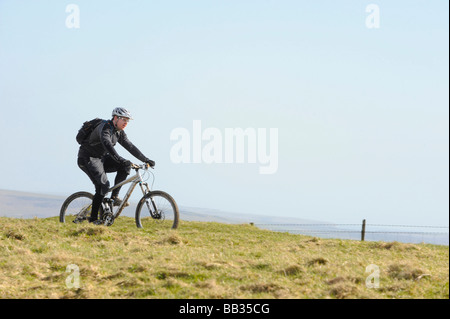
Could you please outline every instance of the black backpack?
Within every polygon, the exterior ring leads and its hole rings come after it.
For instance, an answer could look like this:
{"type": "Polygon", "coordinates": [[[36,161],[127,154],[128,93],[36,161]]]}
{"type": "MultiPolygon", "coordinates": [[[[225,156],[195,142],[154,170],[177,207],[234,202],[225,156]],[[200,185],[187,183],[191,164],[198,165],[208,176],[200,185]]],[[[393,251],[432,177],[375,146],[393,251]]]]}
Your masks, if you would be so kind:
{"type": "Polygon", "coordinates": [[[76,140],[80,145],[89,138],[90,135],[97,126],[104,121],[105,120],[103,120],[99,118],[95,118],[95,119],[88,121],[84,122],[82,126],[79,130],[76,136],[76,140]]]}

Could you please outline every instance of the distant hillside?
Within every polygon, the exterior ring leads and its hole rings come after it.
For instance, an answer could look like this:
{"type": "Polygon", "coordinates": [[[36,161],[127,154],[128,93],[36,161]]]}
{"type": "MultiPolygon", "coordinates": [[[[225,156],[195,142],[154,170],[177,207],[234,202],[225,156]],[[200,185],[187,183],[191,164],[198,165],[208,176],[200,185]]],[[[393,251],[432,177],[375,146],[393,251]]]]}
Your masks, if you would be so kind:
{"type": "Polygon", "coordinates": [[[160,222],[150,229],[137,229],[133,218],[125,217],[119,219],[110,227],[68,223],[61,224],[57,217],[26,219],[0,217],[0,299],[9,298],[150,298],[165,299],[192,298],[196,299],[299,298],[430,298],[449,299],[449,249],[442,246],[357,241],[334,239],[320,239],[313,237],[268,231],[246,224],[242,225],[204,222],[181,222],[179,229],[173,231],[162,227],[160,222]]]}
{"type": "Polygon", "coordinates": [[[0,216],[25,218],[42,217],[50,217],[58,215],[64,197],[47,195],[5,190],[0,190],[0,216]]]}
{"type": "MultiPolygon", "coordinates": [[[[8,217],[29,218],[37,217],[42,218],[58,216],[62,204],[66,197],[6,190],[0,190],[0,216],[8,217]]],[[[228,223],[250,223],[250,222],[263,224],[276,223],[317,223],[317,221],[289,217],[256,215],[241,213],[234,213],[213,209],[189,207],[180,206],[180,212],[182,220],[191,221],[204,221],[228,223]]],[[[136,207],[136,203],[131,202],[131,205],[124,210],[123,216],[127,216],[134,217],[136,207]]]]}
{"type": "MultiPolygon", "coordinates": [[[[352,229],[348,227],[343,227],[327,222],[280,216],[270,216],[228,212],[217,209],[187,207],[179,205],[181,220],[188,221],[216,222],[234,224],[254,223],[259,227],[278,231],[304,234],[321,237],[330,238],[360,239],[360,225],[352,229]],[[314,227],[304,226],[313,224],[314,227]]],[[[6,190],[0,190],[0,216],[22,218],[26,219],[35,217],[42,218],[59,216],[59,212],[62,204],[66,197],[22,192],[6,190]]],[[[419,233],[405,233],[407,234],[392,233],[392,229],[388,229],[385,234],[382,229],[375,229],[382,232],[375,234],[369,232],[373,229],[368,228],[366,240],[383,241],[398,241],[408,243],[419,243],[423,242],[444,245],[448,245],[448,228],[446,229],[447,233],[433,234],[425,236],[419,233]]],[[[124,210],[122,216],[134,217],[136,207],[136,203],[131,202],[131,205],[124,210]]],[[[419,229],[413,229],[416,231],[422,231],[419,229]]]]}

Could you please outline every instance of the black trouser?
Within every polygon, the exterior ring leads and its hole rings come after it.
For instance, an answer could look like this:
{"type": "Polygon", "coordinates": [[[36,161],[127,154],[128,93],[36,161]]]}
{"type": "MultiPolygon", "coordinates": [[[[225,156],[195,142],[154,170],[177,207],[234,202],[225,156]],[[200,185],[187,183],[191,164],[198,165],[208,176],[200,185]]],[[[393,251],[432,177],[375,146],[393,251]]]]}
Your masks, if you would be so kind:
{"type": "MultiPolygon", "coordinates": [[[[101,158],[87,157],[78,157],[78,165],[83,172],[85,172],[91,180],[95,186],[95,194],[93,199],[91,217],[92,220],[98,219],[98,212],[104,198],[110,187],[110,184],[108,179],[106,173],[117,172],[115,179],[115,185],[125,180],[130,173],[131,166],[118,163],[109,156],[105,156],[101,158]]],[[[112,191],[111,197],[117,196],[120,190],[120,186],[112,191]]]]}

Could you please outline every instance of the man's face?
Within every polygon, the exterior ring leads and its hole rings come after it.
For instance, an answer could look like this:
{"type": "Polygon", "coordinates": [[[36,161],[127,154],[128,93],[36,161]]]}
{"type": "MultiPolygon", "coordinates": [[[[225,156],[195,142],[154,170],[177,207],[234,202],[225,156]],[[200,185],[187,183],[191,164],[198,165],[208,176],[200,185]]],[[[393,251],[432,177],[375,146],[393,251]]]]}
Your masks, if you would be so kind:
{"type": "Polygon", "coordinates": [[[129,119],[128,118],[115,116],[115,120],[114,123],[115,127],[119,130],[124,130],[127,125],[129,121],[129,119]]]}

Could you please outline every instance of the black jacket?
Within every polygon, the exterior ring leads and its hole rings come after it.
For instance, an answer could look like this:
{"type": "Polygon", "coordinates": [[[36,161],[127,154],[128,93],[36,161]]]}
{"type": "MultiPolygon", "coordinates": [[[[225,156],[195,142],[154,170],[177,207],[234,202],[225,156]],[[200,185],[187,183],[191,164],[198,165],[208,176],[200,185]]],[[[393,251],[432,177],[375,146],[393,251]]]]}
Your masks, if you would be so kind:
{"type": "Polygon", "coordinates": [[[91,157],[100,158],[106,155],[111,156],[116,162],[121,163],[127,160],[120,156],[114,148],[117,142],[130,152],[135,157],[143,162],[150,161],[147,157],[142,154],[140,150],[129,141],[125,132],[116,129],[111,119],[101,123],[96,127],[89,137],[80,147],[78,157],[91,157]]]}

